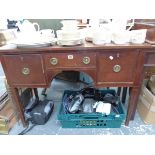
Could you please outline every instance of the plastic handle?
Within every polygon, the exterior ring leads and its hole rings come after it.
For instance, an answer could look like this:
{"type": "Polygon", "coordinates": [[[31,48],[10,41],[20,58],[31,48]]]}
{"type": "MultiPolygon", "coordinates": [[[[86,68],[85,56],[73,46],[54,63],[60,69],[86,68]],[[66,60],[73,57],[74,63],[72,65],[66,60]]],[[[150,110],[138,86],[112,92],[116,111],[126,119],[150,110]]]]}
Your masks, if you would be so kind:
{"type": "Polygon", "coordinates": [[[98,117],[83,117],[83,119],[98,119],[98,117]]]}

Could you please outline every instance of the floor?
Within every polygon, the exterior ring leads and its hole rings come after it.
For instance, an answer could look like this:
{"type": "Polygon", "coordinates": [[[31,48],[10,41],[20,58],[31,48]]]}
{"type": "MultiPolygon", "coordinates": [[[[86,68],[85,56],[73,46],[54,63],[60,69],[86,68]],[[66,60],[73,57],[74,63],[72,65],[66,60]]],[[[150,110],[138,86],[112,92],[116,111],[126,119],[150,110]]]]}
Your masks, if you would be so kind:
{"type": "MultiPolygon", "coordinates": [[[[136,111],[135,120],[130,122],[129,126],[122,125],[121,128],[90,128],[84,128],[86,129],[78,128],[70,129],[62,128],[60,123],[57,119],[57,115],[59,106],[61,102],[62,95],[64,90],[68,89],[72,90],[78,90],[82,88],[83,88],[84,84],[79,82],[71,82],[58,79],[54,79],[51,84],[51,86],[47,91],[48,96],[47,97],[48,99],[52,99],[54,102],[54,110],[48,122],[44,125],[40,125],[36,126],[26,134],[29,135],[154,135],[155,133],[155,125],[148,125],[144,124],[142,120],[140,118],[137,112],[136,111]]],[[[10,135],[16,135],[22,131],[24,129],[21,124],[17,123],[11,131],[10,130],[10,135]]],[[[40,99],[43,99],[43,97],[40,93],[40,99]]],[[[127,102],[125,105],[125,110],[127,106],[127,102]]],[[[41,91],[41,89],[39,89],[39,94],[41,91]]]]}

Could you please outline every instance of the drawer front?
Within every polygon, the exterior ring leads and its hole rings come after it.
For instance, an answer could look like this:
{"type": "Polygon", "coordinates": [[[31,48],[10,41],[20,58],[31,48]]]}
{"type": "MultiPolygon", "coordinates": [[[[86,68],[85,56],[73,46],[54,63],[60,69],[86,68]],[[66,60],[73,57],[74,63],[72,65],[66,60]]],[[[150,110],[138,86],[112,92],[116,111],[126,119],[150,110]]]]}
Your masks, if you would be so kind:
{"type": "Polygon", "coordinates": [[[37,54],[32,54],[26,55],[26,54],[24,55],[7,55],[3,57],[5,62],[6,70],[9,81],[10,82],[15,85],[32,85],[30,84],[37,85],[35,84],[43,85],[46,83],[45,80],[43,65],[43,63],[41,55],[37,54]]]}
{"type": "Polygon", "coordinates": [[[82,54],[78,53],[53,53],[51,54],[46,54],[44,57],[45,62],[46,66],[47,69],[60,68],[69,68],[86,67],[96,67],[96,58],[95,53],[80,53],[82,54]]]}
{"type": "Polygon", "coordinates": [[[98,81],[99,83],[114,82],[120,82],[118,83],[127,82],[133,82],[134,78],[133,76],[136,68],[136,63],[138,59],[138,51],[132,52],[126,51],[122,52],[118,51],[119,52],[107,52],[103,54],[99,54],[98,57],[98,76],[98,81]]]}

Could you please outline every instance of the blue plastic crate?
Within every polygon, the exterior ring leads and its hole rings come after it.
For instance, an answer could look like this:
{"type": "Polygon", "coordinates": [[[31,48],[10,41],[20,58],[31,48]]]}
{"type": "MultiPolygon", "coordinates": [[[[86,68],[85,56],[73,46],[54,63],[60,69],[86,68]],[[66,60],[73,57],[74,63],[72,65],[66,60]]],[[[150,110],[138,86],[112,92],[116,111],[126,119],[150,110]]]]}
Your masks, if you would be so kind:
{"type": "MultiPolygon", "coordinates": [[[[61,122],[62,128],[117,128],[121,127],[121,125],[124,121],[126,117],[124,109],[122,104],[120,101],[118,108],[119,114],[112,112],[108,115],[107,115],[100,113],[92,113],[84,114],[86,113],[74,114],[65,114],[63,109],[63,105],[61,102],[59,109],[58,115],[57,116],[59,121],[61,122]]],[[[110,93],[114,95],[116,95],[116,94],[115,90],[111,89],[106,89],[108,90],[100,90],[103,95],[106,93],[110,93]]],[[[73,95],[77,92],[75,91],[65,90],[64,93],[63,98],[67,93],[68,95],[73,94],[73,95]]]]}

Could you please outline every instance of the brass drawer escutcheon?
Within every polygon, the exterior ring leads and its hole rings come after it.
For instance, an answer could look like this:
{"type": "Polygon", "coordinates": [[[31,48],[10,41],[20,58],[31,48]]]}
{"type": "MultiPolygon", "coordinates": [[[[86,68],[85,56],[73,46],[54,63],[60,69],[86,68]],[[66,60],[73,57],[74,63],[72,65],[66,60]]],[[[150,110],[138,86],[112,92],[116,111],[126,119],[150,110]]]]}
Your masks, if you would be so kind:
{"type": "Polygon", "coordinates": [[[56,58],[52,58],[51,57],[50,62],[52,65],[56,65],[58,63],[58,59],[56,58]]]}
{"type": "Polygon", "coordinates": [[[116,72],[116,73],[121,71],[121,66],[120,65],[116,65],[113,67],[113,71],[116,72]]]}
{"type": "Polygon", "coordinates": [[[27,75],[31,74],[30,73],[30,69],[28,68],[23,68],[22,70],[22,74],[27,75]]]}
{"type": "Polygon", "coordinates": [[[84,57],[83,60],[84,65],[85,64],[89,64],[90,62],[90,57],[84,57]]]}

